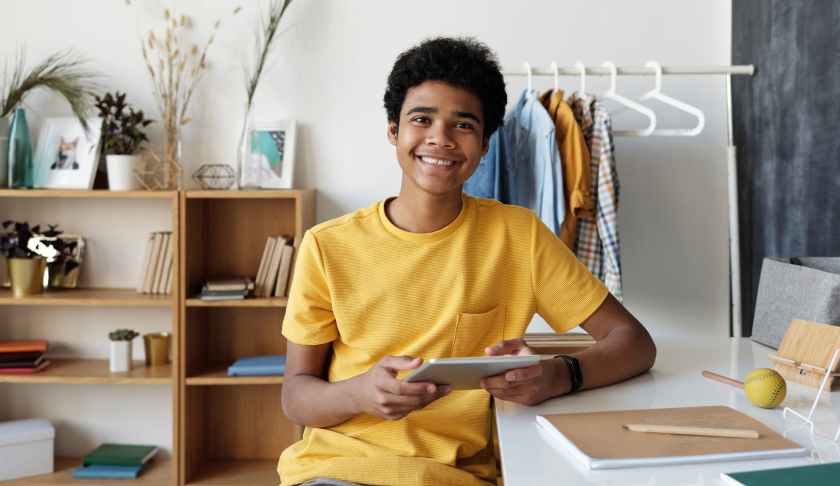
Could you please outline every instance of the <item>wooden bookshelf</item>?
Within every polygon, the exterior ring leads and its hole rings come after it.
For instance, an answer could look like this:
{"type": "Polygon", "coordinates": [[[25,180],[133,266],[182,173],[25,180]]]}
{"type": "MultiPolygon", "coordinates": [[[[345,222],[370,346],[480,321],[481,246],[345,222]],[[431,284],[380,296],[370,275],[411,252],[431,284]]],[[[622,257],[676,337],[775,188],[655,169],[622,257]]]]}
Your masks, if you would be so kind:
{"type": "MultiPolygon", "coordinates": [[[[81,357],[55,358],[46,353],[52,364],[44,371],[29,375],[0,374],[0,383],[11,384],[116,385],[155,385],[171,387],[172,439],[172,457],[177,457],[179,449],[178,414],[180,407],[179,367],[180,367],[179,324],[181,293],[179,286],[180,253],[174,255],[175,280],[171,295],[139,295],[134,288],[135,282],[121,282],[122,288],[98,287],[94,281],[91,286],[73,289],[51,289],[41,294],[15,299],[8,288],[0,289],[0,307],[76,307],[105,308],[115,312],[131,312],[144,308],[170,309],[170,331],[172,335],[172,363],[164,366],[148,367],[141,361],[136,361],[132,370],[124,373],[110,373],[108,359],[92,359],[81,357]]],[[[18,219],[15,213],[28,211],[30,207],[48,211],[51,205],[63,206],[67,200],[78,201],[80,210],[58,220],[48,221],[65,229],[86,218],[84,208],[90,207],[94,214],[120,200],[120,208],[146,207],[165,208],[169,222],[160,230],[171,230],[176,249],[179,244],[180,193],[176,191],[136,191],[120,192],[104,190],[22,190],[0,189],[0,212],[4,219],[18,219]]],[[[89,485],[110,486],[126,484],[124,480],[74,480],[71,471],[81,463],[80,459],[56,458],[55,473],[23,478],[3,484],[28,485],[89,485]]],[[[148,486],[178,486],[178,461],[164,457],[160,454],[133,484],[148,486]]],[[[142,255],[125,255],[127,264],[136,265],[142,255]]],[[[0,317],[0,339],[8,339],[3,323],[0,317]]],[[[104,388],[97,400],[108,401],[108,392],[104,388]]],[[[112,231],[129,232],[133,229],[129,224],[112,231]]],[[[145,239],[146,235],[137,230],[137,234],[130,234],[130,238],[145,239]]],[[[88,239],[88,251],[92,251],[99,242],[88,239]]],[[[114,403],[115,414],[124,409],[125,404],[114,403]]],[[[63,423],[58,423],[56,432],[61,435],[63,423]]],[[[70,425],[83,430],[84,423],[70,425]]],[[[151,422],[143,427],[160,427],[151,422]]],[[[38,336],[50,341],[50,335],[38,336]]],[[[142,393],[145,388],[141,386],[136,393],[142,393]]],[[[9,419],[27,417],[3,417],[9,419]]],[[[24,309],[15,312],[30,312],[24,309]]]]}
{"type": "Polygon", "coordinates": [[[276,467],[280,452],[299,437],[299,429],[283,416],[281,402],[283,377],[227,377],[226,367],[240,357],[286,353],[286,343],[280,331],[287,301],[284,297],[222,301],[205,301],[195,298],[206,279],[256,275],[266,240],[270,236],[288,235],[299,245],[304,233],[315,221],[314,190],[188,191],[181,194],[180,233],[185,236],[180,243],[180,288],[183,289],[180,322],[182,366],[179,370],[181,409],[179,420],[181,444],[179,459],[180,485],[235,485],[276,486],[279,482],[276,467]]]}
{"type": "Polygon", "coordinates": [[[109,367],[109,361],[105,359],[59,359],[49,358],[51,365],[44,371],[31,374],[0,374],[0,383],[67,384],[98,384],[121,385],[164,385],[173,383],[172,365],[146,367],[143,361],[135,361],[132,369],[127,372],[111,373],[109,367]]]}
{"type": "Polygon", "coordinates": [[[0,289],[0,305],[17,306],[83,306],[106,307],[172,307],[177,303],[174,295],[158,295],[140,294],[134,289],[112,288],[51,289],[41,294],[19,298],[13,297],[9,288],[0,289]]]}
{"type": "Polygon", "coordinates": [[[172,484],[172,465],[173,461],[155,456],[136,480],[107,480],[103,479],[87,480],[73,479],[72,474],[73,469],[80,466],[82,462],[82,458],[74,458],[56,457],[54,461],[54,473],[27,477],[3,482],[4,485],[25,486],[113,486],[124,486],[128,483],[139,486],[166,486],[172,484]]]}

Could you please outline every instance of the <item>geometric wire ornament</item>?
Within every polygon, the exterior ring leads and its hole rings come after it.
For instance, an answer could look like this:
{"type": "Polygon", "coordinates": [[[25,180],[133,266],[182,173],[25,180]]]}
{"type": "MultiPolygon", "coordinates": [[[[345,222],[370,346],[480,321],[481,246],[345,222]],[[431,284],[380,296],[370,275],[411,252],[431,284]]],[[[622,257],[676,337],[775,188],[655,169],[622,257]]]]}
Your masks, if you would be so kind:
{"type": "Polygon", "coordinates": [[[203,190],[225,190],[230,188],[236,182],[236,174],[232,167],[226,164],[202,164],[199,168],[191,177],[203,190]]]}

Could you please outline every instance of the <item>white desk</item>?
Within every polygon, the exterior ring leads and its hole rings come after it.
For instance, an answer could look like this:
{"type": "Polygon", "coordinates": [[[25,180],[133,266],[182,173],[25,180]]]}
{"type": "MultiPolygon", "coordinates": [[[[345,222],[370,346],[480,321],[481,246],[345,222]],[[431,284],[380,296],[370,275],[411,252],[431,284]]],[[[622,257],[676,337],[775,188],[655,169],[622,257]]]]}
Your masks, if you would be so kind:
{"type": "MultiPolygon", "coordinates": [[[[740,390],[703,378],[700,372],[705,369],[741,379],[754,368],[771,366],[766,356],[774,351],[745,339],[718,339],[657,340],[658,357],[651,372],[623,383],[552,400],[535,407],[528,407],[501,401],[496,402],[496,417],[504,482],[505,486],[560,485],[596,484],[603,485],[701,485],[706,486],[722,484],[719,479],[720,473],[801,465],[817,462],[840,462],[840,445],[819,436],[811,437],[807,426],[800,420],[790,415],[784,420],[781,407],[774,410],[765,410],[751,405],[740,390]],[[600,411],[709,405],[728,405],[749,415],[813,451],[810,458],[711,463],[692,465],[590,471],[548,440],[534,420],[537,414],[600,411]]],[[[833,436],[840,422],[840,391],[825,395],[816,412],[817,430],[833,436]]],[[[817,390],[788,382],[788,394],[783,406],[790,406],[805,415],[809,411],[817,390]]]]}

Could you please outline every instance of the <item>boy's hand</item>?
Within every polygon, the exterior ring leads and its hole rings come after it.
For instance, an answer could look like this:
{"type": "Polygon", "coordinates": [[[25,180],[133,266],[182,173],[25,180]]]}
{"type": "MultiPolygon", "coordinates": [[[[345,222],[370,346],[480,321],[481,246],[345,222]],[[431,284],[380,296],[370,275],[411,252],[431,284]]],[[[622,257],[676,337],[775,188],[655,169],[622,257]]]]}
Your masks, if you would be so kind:
{"type": "Polygon", "coordinates": [[[358,382],[354,386],[354,397],[358,411],[390,420],[396,420],[402,418],[410,412],[424,407],[433,401],[444,396],[450,392],[450,386],[440,386],[427,382],[409,383],[396,379],[397,371],[413,369],[419,367],[422,362],[421,358],[386,356],[365,373],[357,377],[358,382]]]}
{"type": "MultiPolygon", "coordinates": [[[[538,364],[528,367],[510,370],[502,374],[496,375],[482,379],[482,387],[496,398],[526,405],[535,405],[545,400],[564,393],[571,387],[568,381],[568,375],[558,368],[566,365],[555,360],[542,360],[538,364]]],[[[485,349],[486,354],[491,356],[506,355],[531,355],[535,354],[525,343],[521,338],[500,342],[493,346],[485,349]]]]}

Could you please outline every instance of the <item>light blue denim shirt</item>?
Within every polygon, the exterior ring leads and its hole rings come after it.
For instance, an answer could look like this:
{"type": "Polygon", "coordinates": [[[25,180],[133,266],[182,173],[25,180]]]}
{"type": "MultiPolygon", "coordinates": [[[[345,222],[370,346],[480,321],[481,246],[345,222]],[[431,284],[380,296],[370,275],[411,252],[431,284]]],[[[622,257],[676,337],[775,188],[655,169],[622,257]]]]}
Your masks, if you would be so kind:
{"type": "Polygon", "coordinates": [[[510,112],[506,116],[503,125],[490,137],[487,155],[483,157],[476,171],[464,184],[464,191],[473,196],[496,199],[505,203],[520,205],[532,209],[553,232],[558,235],[565,216],[565,205],[562,163],[556,142],[554,122],[540,102],[536,92],[525,90],[510,112]]]}

